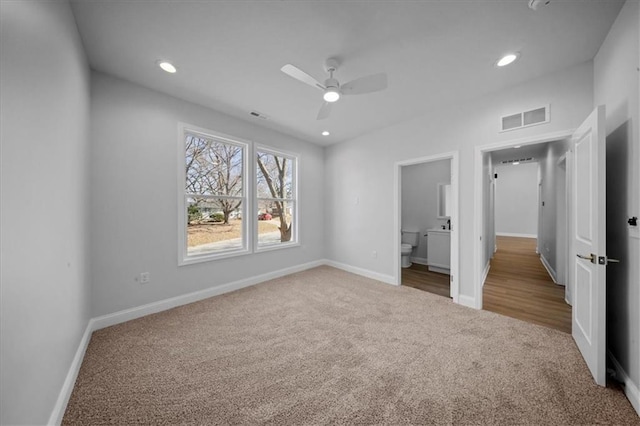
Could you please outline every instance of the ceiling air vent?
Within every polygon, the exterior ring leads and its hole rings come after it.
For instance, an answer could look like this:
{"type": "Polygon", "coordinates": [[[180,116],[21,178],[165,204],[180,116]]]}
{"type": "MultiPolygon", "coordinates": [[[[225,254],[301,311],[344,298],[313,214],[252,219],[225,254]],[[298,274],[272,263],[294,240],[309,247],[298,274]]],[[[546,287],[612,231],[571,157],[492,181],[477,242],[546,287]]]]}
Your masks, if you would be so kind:
{"type": "Polygon", "coordinates": [[[521,163],[534,162],[536,161],[535,157],[525,157],[527,158],[522,158],[506,160],[501,161],[501,164],[506,164],[521,163]]]}
{"type": "Polygon", "coordinates": [[[254,117],[259,118],[265,120],[267,120],[269,117],[264,114],[261,113],[256,111],[251,111],[250,114],[251,115],[254,117]]]}
{"type": "Polygon", "coordinates": [[[549,111],[549,105],[546,106],[501,117],[501,132],[523,128],[549,122],[550,118],[549,111]]]}

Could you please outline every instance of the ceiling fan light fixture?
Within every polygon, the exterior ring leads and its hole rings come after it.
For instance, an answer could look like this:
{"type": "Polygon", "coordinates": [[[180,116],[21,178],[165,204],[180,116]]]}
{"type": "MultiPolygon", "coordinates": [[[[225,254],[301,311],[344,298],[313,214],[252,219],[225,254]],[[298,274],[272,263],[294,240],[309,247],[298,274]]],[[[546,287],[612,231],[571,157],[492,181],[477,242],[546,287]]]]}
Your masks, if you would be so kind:
{"type": "Polygon", "coordinates": [[[510,54],[505,55],[496,62],[496,66],[501,67],[507,66],[515,61],[519,58],[519,53],[508,53],[510,54]]]}
{"type": "Polygon", "coordinates": [[[328,87],[325,92],[323,96],[324,100],[327,102],[335,102],[340,99],[340,94],[337,89],[337,88],[332,87],[328,87]]]}

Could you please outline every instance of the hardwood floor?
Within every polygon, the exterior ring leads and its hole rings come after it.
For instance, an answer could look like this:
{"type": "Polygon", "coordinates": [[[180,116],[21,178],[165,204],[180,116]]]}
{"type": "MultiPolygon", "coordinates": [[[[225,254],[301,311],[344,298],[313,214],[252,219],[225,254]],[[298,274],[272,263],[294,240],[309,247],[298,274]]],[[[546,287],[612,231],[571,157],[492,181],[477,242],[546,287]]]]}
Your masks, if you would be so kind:
{"type": "Polygon", "coordinates": [[[498,249],[491,261],[491,267],[483,288],[483,309],[526,321],[560,330],[571,334],[571,307],[565,301],[565,288],[554,283],[541,262],[536,250],[536,239],[528,238],[502,237],[498,236],[496,240],[498,249]]]}
{"type": "Polygon", "coordinates": [[[427,266],[414,263],[411,267],[402,269],[401,285],[410,287],[436,294],[441,296],[450,297],[450,279],[449,275],[429,271],[427,266]]]}

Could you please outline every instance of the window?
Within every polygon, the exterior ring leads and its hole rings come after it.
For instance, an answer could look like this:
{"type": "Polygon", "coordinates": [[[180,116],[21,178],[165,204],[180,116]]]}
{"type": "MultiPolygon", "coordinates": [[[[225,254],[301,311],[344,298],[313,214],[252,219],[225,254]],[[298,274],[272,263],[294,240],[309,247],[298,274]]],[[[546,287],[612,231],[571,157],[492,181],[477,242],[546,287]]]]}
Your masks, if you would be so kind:
{"type": "Polygon", "coordinates": [[[295,244],[297,240],[296,190],[295,186],[297,161],[295,156],[290,155],[260,147],[256,151],[256,199],[258,215],[257,235],[256,246],[258,250],[265,248],[272,248],[295,244]]]}
{"type": "Polygon", "coordinates": [[[178,208],[179,264],[183,265],[261,251],[294,246],[298,244],[297,225],[297,156],[268,148],[186,124],[179,124],[178,208]],[[249,167],[249,157],[254,159],[253,167],[249,167]]]}
{"type": "Polygon", "coordinates": [[[243,221],[247,210],[246,171],[245,163],[249,144],[190,127],[181,126],[181,135],[183,159],[181,163],[180,193],[180,224],[179,228],[180,240],[180,265],[212,258],[217,258],[247,252],[249,247],[247,239],[248,235],[247,221],[243,221]]]}

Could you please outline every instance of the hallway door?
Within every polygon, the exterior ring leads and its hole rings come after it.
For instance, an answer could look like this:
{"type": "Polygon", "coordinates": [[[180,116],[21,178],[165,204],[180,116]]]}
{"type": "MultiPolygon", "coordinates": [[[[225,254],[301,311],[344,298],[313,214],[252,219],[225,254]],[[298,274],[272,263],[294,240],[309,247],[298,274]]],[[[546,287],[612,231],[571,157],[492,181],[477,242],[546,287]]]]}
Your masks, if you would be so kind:
{"type": "Polygon", "coordinates": [[[605,106],[598,106],[572,136],[573,163],[571,184],[572,188],[571,228],[570,233],[572,249],[569,261],[572,272],[574,295],[573,299],[572,334],[597,384],[605,386],[606,382],[606,269],[607,259],[606,255],[605,154],[605,106]]]}

